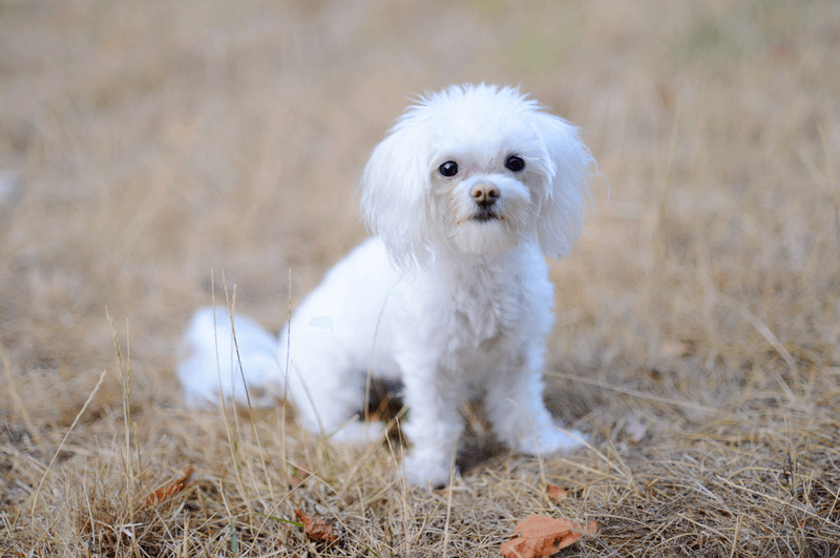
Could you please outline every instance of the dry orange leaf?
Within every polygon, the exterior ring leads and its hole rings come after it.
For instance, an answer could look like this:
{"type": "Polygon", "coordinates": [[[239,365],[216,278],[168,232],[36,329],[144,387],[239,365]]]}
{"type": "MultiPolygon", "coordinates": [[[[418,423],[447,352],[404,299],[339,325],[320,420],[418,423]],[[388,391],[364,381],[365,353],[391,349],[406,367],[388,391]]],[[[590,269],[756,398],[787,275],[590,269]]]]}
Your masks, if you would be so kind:
{"type": "Polygon", "coordinates": [[[547,494],[550,499],[556,502],[560,502],[564,500],[568,497],[567,490],[555,485],[548,485],[547,490],[547,494]]]}
{"type": "Polygon", "coordinates": [[[291,481],[292,485],[296,486],[307,480],[312,473],[309,470],[308,464],[305,461],[301,464],[292,466],[293,471],[291,481]]]}
{"type": "Polygon", "coordinates": [[[592,520],[585,526],[566,519],[537,515],[531,515],[516,525],[514,537],[509,541],[502,544],[500,550],[501,554],[507,558],[540,558],[548,556],[576,542],[583,534],[596,535],[598,531],[598,523],[592,520]]]}
{"type": "Polygon", "coordinates": [[[163,502],[171,497],[176,493],[181,491],[192,483],[193,469],[189,468],[184,475],[184,476],[173,482],[165,486],[158,489],[147,497],[146,506],[151,506],[157,503],[163,502]]]}
{"type": "Polygon", "coordinates": [[[310,539],[314,541],[319,541],[329,543],[334,542],[337,538],[334,534],[331,526],[322,519],[315,517],[310,517],[306,515],[298,509],[295,509],[294,512],[299,521],[304,524],[304,534],[310,539]]]}

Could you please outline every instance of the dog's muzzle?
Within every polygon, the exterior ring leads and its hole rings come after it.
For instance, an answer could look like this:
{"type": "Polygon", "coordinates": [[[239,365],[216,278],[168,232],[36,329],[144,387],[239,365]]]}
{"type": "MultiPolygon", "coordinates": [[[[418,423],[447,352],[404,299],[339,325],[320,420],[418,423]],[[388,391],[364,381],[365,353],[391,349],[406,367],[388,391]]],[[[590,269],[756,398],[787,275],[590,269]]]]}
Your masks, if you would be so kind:
{"type": "Polygon", "coordinates": [[[493,184],[488,182],[481,182],[474,185],[470,190],[470,194],[477,206],[477,210],[472,218],[479,222],[485,222],[499,218],[496,203],[500,197],[499,189],[493,184]]]}

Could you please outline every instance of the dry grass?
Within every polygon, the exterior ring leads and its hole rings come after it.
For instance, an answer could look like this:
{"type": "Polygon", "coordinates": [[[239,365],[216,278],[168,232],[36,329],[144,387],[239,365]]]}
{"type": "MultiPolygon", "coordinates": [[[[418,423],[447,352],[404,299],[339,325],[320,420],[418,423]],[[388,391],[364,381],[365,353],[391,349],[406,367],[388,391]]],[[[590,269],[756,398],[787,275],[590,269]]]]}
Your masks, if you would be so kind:
{"type": "Polygon", "coordinates": [[[679,2],[427,2],[74,0],[47,2],[0,0],[0,408],[0,554],[7,556],[494,556],[518,520],[533,512],[600,522],[602,533],[563,551],[563,556],[838,556],[840,546],[840,4],[831,1],[679,2]],[[287,316],[290,268],[293,305],[331,264],[364,236],[351,194],[367,155],[406,103],[404,95],[456,81],[515,83],[581,127],[610,185],[587,235],[566,260],[553,266],[559,323],[551,340],[549,405],[562,419],[591,435],[591,449],[542,462],[511,455],[487,438],[480,419],[470,419],[472,433],[460,458],[464,472],[449,491],[407,489],[398,477],[398,445],[349,455],[299,431],[282,406],[268,412],[186,413],[173,372],[176,339],[192,310],[209,301],[210,269],[236,286],[238,309],[277,329],[287,316]],[[333,546],[309,542],[291,521],[295,507],[328,520],[341,536],[333,546]],[[195,483],[161,503],[147,506],[148,494],[193,467],[195,483]],[[544,494],[547,482],[568,487],[570,498],[554,504],[544,494]]]}

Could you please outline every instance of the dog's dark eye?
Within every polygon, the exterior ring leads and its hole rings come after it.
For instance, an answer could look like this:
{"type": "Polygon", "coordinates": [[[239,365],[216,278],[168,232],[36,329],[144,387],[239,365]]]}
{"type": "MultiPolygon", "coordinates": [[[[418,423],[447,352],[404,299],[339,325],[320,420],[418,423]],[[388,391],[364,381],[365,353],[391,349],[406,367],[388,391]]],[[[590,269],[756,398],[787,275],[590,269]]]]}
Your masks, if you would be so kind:
{"type": "Polygon", "coordinates": [[[443,176],[447,177],[451,177],[456,175],[459,171],[458,164],[453,161],[448,161],[440,165],[439,171],[443,176]]]}
{"type": "Polygon", "coordinates": [[[515,155],[508,158],[505,164],[506,168],[514,172],[518,172],[524,169],[525,163],[523,159],[515,155]]]}

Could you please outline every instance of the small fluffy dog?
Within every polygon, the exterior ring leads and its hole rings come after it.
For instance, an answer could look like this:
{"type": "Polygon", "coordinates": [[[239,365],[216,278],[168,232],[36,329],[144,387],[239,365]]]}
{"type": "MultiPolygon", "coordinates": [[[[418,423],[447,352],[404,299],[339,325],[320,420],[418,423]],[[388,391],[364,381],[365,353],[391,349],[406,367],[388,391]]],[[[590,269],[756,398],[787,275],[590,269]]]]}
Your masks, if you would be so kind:
{"type": "Polygon", "coordinates": [[[582,446],[582,434],[560,429],[544,405],[542,372],[546,337],[553,325],[553,290],[544,256],[557,259],[566,254],[579,236],[595,163],[575,128],[514,89],[483,85],[454,86],[423,98],[406,110],[367,162],[361,186],[361,209],[372,236],[329,271],[321,284],[298,307],[287,329],[276,339],[250,319],[235,317],[235,346],[227,314],[206,307],[195,315],[184,337],[182,361],[178,370],[188,404],[195,406],[218,401],[222,396],[246,403],[246,384],[252,406],[271,404],[276,394],[286,394],[293,402],[306,429],[344,443],[378,439],[384,431],[383,423],[358,421],[358,412],[364,407],[368,375],[401,382],[409,413],[403,428],[413,446],[404,462],[406,478],[413,484],[439,486],[447,484],[455,446],[464,426],[458,407],[467,398],[483,394],[488,417],[498,438],[516,450],[535,456],[582,446]]]}

